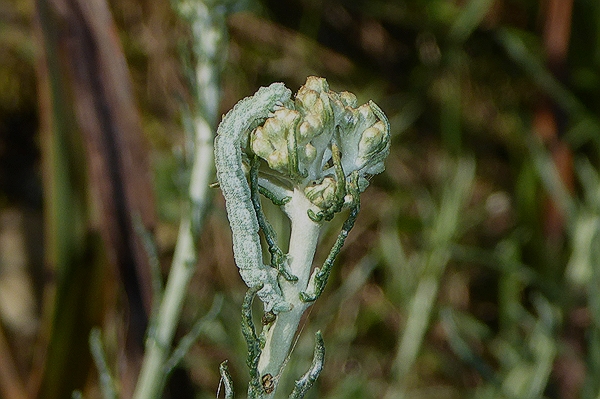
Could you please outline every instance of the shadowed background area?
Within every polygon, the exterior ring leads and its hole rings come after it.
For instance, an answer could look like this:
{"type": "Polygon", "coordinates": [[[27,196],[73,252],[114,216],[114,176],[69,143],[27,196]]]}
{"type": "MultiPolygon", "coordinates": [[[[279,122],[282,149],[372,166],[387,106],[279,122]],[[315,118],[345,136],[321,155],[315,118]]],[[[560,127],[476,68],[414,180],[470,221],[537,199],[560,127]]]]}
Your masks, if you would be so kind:
{"type": "MultiPolygon", "coordinates": [[[[600,3],[589,0],[343,0],[227,1],[228,57],[222,74],[220,114],[263,85],[280,80],[295,92],[309,75],[324,76],[334,90],[355,92],[361,104],[372,98],[386,113],[391,121],[392,149],[383,174],[375,176],[361,200],[361,212],[338,259],[326,291],[311,311],[282,380],[282,392],[291,391],[294,376],[302,375],[312,357],[314,331],[322,329],[327,352],[324,371],[307,398],[597,398],[600,392],[600,189],[600,3]]],[[[166,276],[173,253],[190,160],[189,140],[181,120],[194,97],[186,79],[193,72],[182,56],[190,53],[190,30],[165,1],[127,0],[5,0],[0,7],[0,398],[66,398],[77,388],[88,398],[100,397],[97,373],[89,355],[88,338],[91,327],[102,326],[109,367],[121,376],[120,391],[127,398],[135,383],[151,301],[148,257],[141,242],[141,229],[154,234],[162,272],[166,276]]],[[[239,392],[246,382],[245,343],[239,329],[240,308],[245,288],[235,268],[223,199],[217,190],[199,242],[199,259],[178,331],[179,338],[210,308],[216,294],[225,294],[220,314],[206,326],[180,368],[172,376],[167,395],[174,398],[214,398],[219,382],[219,363],[227,359],[239,392]]],[[[324,235],[316,257],[322,261],[335,239],[343,218],[335,218],[324,235]]],[[[273,228],[286,232],[285,218],[265,203],[273,228]]]]}

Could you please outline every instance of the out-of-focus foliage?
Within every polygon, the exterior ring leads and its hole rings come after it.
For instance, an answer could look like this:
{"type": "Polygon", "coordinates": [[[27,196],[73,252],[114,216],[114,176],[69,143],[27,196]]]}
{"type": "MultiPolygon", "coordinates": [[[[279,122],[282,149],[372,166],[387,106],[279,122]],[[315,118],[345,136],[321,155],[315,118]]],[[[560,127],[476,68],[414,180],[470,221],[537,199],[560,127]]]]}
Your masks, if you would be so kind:
{"type": "MultiPolygon", "coordinates": [[[[295,91],[309,75],[325,76],[333,89],[355,92],[360,104],[371,98],[391,117],[392,148],[384,173],[373,178],[363,200],[360,216],[341,253],[327,289],[310,314],[283,379],[282,392],[291,391],[294,376],[302,375],[312,356],[314,331],[322,329],[327,350],[324,371],[308,398],[596,398],[600,392],[600,197],[599,158],[600,126],[600,2],[589,0],[573,0],[571,13],[557,14],[570,22],[565,32],[549,29],[552,1],[514,0],[373,0],[365,1],[271,0],[241,4],[229,18],[230,39],[228,60],[223,77],[223,112],[261,85],[280,80],[295,91]],[[566,40],[566,52],[555,56],[552,41],[566,40]]],[[[155,186],[162,220],[156,230],[161,258],[167,266],[174,245],[186,154],[186,138],[181,132],[180,113],[190,98],[182,76],[190,71],[178,61],[189,44],[185,25],[175,17],[167,1],[123,0],[111,4],[129,63],[155,166],[155,186]]],[[[185,362],[197,398],[212,398],[219,381],[218,364],[226,358],[238,387],[246,381],[245,346],[238,326],[244,287],[233,263],[229,233],[221,197],[215,195],[214,207],[200,241],[201,256],[180,330],[183,334],[209,307],[218,291],[226,295],[220,316],[208,326],[185,362]]],[[[0,7],[0,179],[23,170],[1,162],[15,149],[11,128],[34,138],[31,124],[10,125],[10,117],[35,114],[33,47],[28,30],[29,3],[13,1],[0,7]]],[[[22,378],[26,380],[31,353],[21,350],[18,333],[2,319],[22,378]]],[[[322,260],[332,245],[341,220],[335,219],[319,250],[322,260]]],[[[23,197],[10,197],[10,187],[2,184],[0,206],[22,205],[23,197]]]]}

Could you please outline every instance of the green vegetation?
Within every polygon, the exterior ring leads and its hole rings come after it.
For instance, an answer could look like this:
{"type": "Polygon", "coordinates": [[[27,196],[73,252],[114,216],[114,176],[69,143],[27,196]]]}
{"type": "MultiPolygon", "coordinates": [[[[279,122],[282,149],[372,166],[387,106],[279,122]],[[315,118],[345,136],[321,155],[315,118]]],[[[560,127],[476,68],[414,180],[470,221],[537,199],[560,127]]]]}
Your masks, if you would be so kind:
{"type": "MultiPolygon", "coordinates": [[[[326,349],[324,368],[306,398],[477,398],[597,398],[600,393],[600,14],[599,2],[588,0],[477,0],[263,1],[218,3],[215,21],[229,33],[216,39],[227,49],[211,54],[209,67],[218,69],[217,75],[198,75],[195,66],[202,63],[189,9],[174,11],[169,1],[123,0],[109,4],[128,66],[143,133],[148,141],[157,216],[151,229],[146,248],[154,265],[147,291],[160,292],[173,260],[180,219],[187,212],[192,247],[198,250],[178,325],[168,332],[178,350],[161,353],[172,373],[165,392],[173,398],[214,398],[221,378],[219,366],[225,359],[238,396],[248,380],[240,307],[246,290],[233,261],[231,238],[222,197],[213,189],[207,215],[196,210],[187,186],[192,172],[193,125],[203,116],[211,128],[240,99],[273,82],[284,82],[294,93],[309,76],[325,76],[332,90],[354,92],[360,105],[371,99],[389,116],[392,145],[384,172],[372,178],[361,199],[361,211],[334,265],[325,290],[310,311],[279,384],[279,392],[293,392],[295,380],[310,368],[317,331],[321,331],[326,349]],[[213,95],[204,96],[201,76],[214,87],[213,95]]],[[[51,398],[79,388],[84,398],[100,397],[101,385],[93,358],[115,379],[103,375],[105,395],[132,393],[135,383],[122,377],[124,356],[139,365],[141,345],[125,345],[122,338],[130,326],[132,306],[102,229],[103,212],[95,204],[94,177],[83,173],[91,163],[78,127],[73,76],[64,72],[64,47],[54,47],[52,32],[63,32],[43,18],[57,16],[23,1],[9,0],[0,9],[0,250],[0,397],[51,398]],[[14,272],[16,246],[3,244],[9,232],[24,239],[25,274],[14,272]],[[4,309],[19,306],[28,295],[35,307],[16,320],[4,309]],[[30,294],[12,294],[5,281],[24,281],[30,294]],[[7,223],[9,213],[20,215],[21,224],[7,223]],[[39,254],[43,228],[45,264],[39,254]],[[43,372],[44,354],[54,361],[43,372]],[[52,124],[55,136],[44,133],[52,124]],[[44,53],[47,64],[34,56],[44,53]]],[[[323,232],[314,264],[322,265],[344,222],[346,214],[332,219],[323,232]]],[[[268,200],[262,207],[277,237],[289,237],[288,219],[268,200]]],[[[278,243],[285,254],[290,243],[278,243]]]]}

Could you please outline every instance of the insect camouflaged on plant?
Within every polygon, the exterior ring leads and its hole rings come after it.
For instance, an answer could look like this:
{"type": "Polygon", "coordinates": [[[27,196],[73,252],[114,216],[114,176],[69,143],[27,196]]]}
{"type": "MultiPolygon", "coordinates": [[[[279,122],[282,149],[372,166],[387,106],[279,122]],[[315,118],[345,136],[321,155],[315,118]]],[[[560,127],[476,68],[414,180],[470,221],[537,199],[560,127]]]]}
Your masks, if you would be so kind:
{"type": "Polygon", "coordinates": [[[279,312],[289,310],[291,305],[285,301],[277,281],[278,271],[263,264],[262,251],[258,234],[259,228],[256,214],[252,204],[250,188],[246,179],[242,163],[241,146],[251,129],[267,118],[277,107],[290,99],[291,91],[281,83],[274,83],[269,86],[260,88],[255,95],[246,98],[237,103],[225,116],[219,126],[215,143],[215,162],[219,184],[225,198],[227,212],[232,232],[235,262],[245,283],[250,287],[262,285],[262,289],[257,294],[265,305],[265,310],[279,312]]]}
{"type": "MultiPolygon", "coordinates": [[[[250,371],[248,398],[272,399],[276,392],[280,376],[293,349],[292,343],[304,313],[323,292],[335,260],[356,220],[360,207],[360,195],[367,187],[372,176],[382,172],[390,146],[389,124],[385,115],[372,101],[359,106],[356,97],[352,93],[331,91],[325,79],[310,76],[292,100],[289,92],[281,83],[259,89],[255,95],[242,100],[224,117],[219,127],[215,145],[217,176],[226,201],[227,212],[233,235],[234,256],[242,278],[249,288],[242,306],[242,331],[248,346],[247,364],[250,371]],[[325,224],[345,209],[349,211],[341,230],[323,265],[313,268],[319,234],[325,224]],[[260,193],[279,207],[290,220],[290,235],[287,255],[280,249],[274,229],[263,214],[260,193]],[[259,338],[254,327],[251,303],[255,294],[264,302],[263,328],[259,338]],[[271,258],[270,267],[263,263],[259,229],[263,233],[271,258]]],[[[296,383],[290,399],[302,398],[318,378],[323,365],[325,349],[321,335],[317,333],[313,362],[309,369],[296,383]]]]}

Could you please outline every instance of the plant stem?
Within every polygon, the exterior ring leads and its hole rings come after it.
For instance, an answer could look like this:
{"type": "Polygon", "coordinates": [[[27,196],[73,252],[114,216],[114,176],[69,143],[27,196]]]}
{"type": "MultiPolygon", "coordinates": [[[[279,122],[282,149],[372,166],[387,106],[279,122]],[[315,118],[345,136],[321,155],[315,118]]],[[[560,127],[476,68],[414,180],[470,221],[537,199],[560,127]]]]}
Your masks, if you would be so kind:
{"type": "Polygon", "coordinates": [[[144,360],[134,395],[134,399],[152,399],[161,397],[167,377],[166,363],[170,355],[173,336],[180,317],[190,280],[194,273],[197,260],[197,239],[202,227],[209,203],[209,186],[214,175],[214,153],[213,140],[218,111],[220,74],[223,60],[224,40],[226,33],[223,11],[213,3],[199,1],[192,4],[184,2],[175,2],[174,6],[183,18],[190,23],[193,39],[193,50],[198,59],[194,72],[196,79],[195,85],[196,109],[193,120],[193,158],[188,195],[188,206],[182,217],[175,252],[165,290],[156,319],[152,322],[148,335],[144,360]]]}
{"type": "Polygon", "coordinates": [[[196,250],[193,244],[189,218],[184,218],[181,223],[173,263],[159,311],[157,319],[154,323],[147,340],[144,360],[134,395],[134,399],[159,398],[165,383],[166,377],[163,371],[163,366],[170,353],[172,338],[180,316],[189,281],[195,269],[196,250]]]}
{"type": "Polygon", "coordinates": [[[178,237],[171,269],[156,320],[153,322],[148,335],[144,360],[134,395],[134,399],[147,399],[160,397],[167,377],[164,368],[167,359],[170,355],[171,346],[175,329],[178,323],[190,280],[194,273],[197,259],[197,250],[195,243],[204,219],[208,205],[208,182],[212,173],[213,154],[212,143],[212,132],[208,129],[201,129],[197,131],[198,138],[189,191],[190,199],[190,210],[184,215],[180,224],[178,237]],[[207,140],[202,139],[202,135],[209,135],[211,139],[207,140]]]}
{"type": "MultiPolygon", "coordinates": [[[[291,232],[289,248],[290,273],[298,277],[298,281],[292,282],[280,278],[280,282],[285,298],[294,307],[288,312],[279,313],[276,320],[267,333],[265,344],[260,358],[258,367],[260,375],[270,374],[274,376],[279,376],[287,359],[302,316],[305,311],[312,303],[300,301],[300,293],[306,289],[308,282],[321,228],[321,224],[314,222],[308,217],[307,210],[312,206],[302,191],[295,189],[291,200],[285,205],[284,209],[291,221],[291,232]]],[[[274,391],[265,398],[273,398],[275,391],[274,391]]],[[[278,378],[273,381],[277,386],[278,378]]]]}

